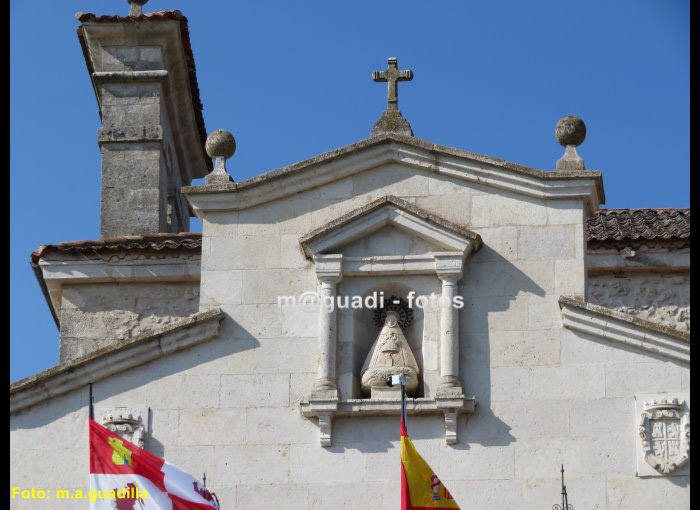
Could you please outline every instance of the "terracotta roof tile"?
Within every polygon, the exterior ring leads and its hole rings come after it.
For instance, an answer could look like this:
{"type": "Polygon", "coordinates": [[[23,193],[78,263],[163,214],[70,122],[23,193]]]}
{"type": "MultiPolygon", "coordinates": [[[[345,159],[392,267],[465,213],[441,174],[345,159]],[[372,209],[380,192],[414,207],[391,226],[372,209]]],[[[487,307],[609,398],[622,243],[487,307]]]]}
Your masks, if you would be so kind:
{"type": "Polygon", "coordinates": [[[198,232],[184,232],[182,233],[166,233],[138,236],[128,236],[70,242],[66,242],[50,245],[41,245],[37,251],[32,253],[32,261],[36,263],[39,259],[52,252],[75,253],[90,253],[106,251],[139,250],[151,250],[178,249],[201,250],[202,234],[198,232]]]}
{"type": "Polygon", "coordinates": [[[690,209],[659,209],[645,208],[643,209],[601,209],[588,218],[586,227],[587,243],[623,241],[671,241],[690,240],[690,209]]]}

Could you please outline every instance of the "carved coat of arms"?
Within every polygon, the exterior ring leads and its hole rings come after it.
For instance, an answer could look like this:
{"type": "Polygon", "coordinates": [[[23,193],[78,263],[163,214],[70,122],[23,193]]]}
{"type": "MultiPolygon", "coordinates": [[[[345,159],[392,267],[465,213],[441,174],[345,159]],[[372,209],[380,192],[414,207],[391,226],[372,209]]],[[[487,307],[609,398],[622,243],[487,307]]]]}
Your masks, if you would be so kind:
{"type": "Polygon", "coordinates": [[[148,409],[143,410],[130,408],[113,408],[109,409],[98,409],[98,413],[100,417],[98,421],[107,429],[117,434],[128,441],[142,448],[144,447],[145,439],[147,433],[145,421],[147,422],[148,418],[148,409]]]}
{"type": "Polygon", "coordinates": [[[686,464],[689,460],[690,440],[690,415],[685,402],[674,399],[656,399],[645,401],[639,425],[639,433],[646,462],[660,473],[669,474],[686,464]]]}

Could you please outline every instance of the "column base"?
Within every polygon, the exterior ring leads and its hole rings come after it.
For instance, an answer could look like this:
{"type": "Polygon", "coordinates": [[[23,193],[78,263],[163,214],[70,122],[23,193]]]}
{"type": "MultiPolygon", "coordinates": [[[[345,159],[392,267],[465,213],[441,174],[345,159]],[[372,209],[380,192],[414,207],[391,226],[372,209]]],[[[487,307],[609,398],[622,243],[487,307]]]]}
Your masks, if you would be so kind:
{"type": "Polygon", "coordinates": [[[436,390],[436,397],[446,397],[450,398],[463,396],[464,395],[461,381],[455,376],[442,376],[440,384],[436,390]]]}
{"type": "Polygon", "coordinates": [[[335,381],[331,379],[317,379],[314,384],[314,386],[309,396],[309,400],[338,400],[338,390],[335,381]]]}

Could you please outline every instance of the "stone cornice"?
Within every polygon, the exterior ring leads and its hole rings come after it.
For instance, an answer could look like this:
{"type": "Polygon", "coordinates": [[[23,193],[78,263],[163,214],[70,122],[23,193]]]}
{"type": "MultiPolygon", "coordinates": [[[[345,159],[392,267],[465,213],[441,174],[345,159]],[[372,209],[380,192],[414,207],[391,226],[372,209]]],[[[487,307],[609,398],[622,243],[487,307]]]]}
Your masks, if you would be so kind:
{"type": "Polygon", "coordinates": [[[690,363],[690,338],[688,333],[674,328],[628,315],[624,313],[567,296],[562,296],[559,300],[563,325],[569,329],[598,337],[602,339],[627,345],[675,360],[690,363]]]}
{"type": "Polygon", "coordinates": [[[224,314],[218,309],[197,313],[154,332],[138,336],[132,339],[103,348],[81,358],[54,367],[11,384],[10,385],[10,413],[15,413],[41,402],[138,366],[165,355],[179,351],[217,337],[224,314]]]}
{"type": "Polygon", "coordinates": [[[375,275],[416,274],[436,274],[436,262],[435,253],[428,253],[419,255],[400,255],[357,257],[343,257],[343,274],[348,276],[375,275]]]}
{"type": "Polygon", "coordinates": [[[109,253],[106,257],[77,259],[77,257],[58,259],[41,259],[38,264],[42,270],[44,280],[53,282],[70,283],[88,283],[142,281],[198,281],[200,277],[200,254],[165,254],[165,256],[134,256],[124,253],[120,259],[109,253]]]}
{"type": "Polygon", "coordinates": [[[547,172],[466,151],[442,146],[412,137],[390,133],[379,135],[289,166],[241,182],[183,187],[182,191],[199,217],[206,211],[240,210],[298,193],[383,165],[393,163],[434,173],[471,183],[488,186],[543,199],[583,197],[587,202],[590,210],[595,210],[605,201],[601,173],[597,171],[569,171],[547,172]]]}
{"type": "Polygon", "coordinates": [[[611,245],[609,248],[588,249],[586,263],[587,270],[589,275],[625,273],[684,273],[690,271],[690,248],[672,249],[661,247],[642,247],[635,249],[629,246],[619,249],[611,245]]]}

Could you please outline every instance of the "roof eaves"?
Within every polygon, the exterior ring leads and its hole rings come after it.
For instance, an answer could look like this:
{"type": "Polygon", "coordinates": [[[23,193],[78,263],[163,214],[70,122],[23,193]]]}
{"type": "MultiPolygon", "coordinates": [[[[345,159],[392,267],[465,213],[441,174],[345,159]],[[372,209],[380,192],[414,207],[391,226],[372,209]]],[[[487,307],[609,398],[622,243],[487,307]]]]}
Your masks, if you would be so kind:
{"type": "Polygon", "coordinates": [[[57,329],[60,331],[60,322],[49,293],[47,285],[43,276],[43,273],[38,263],[34,258],[35,251],[30,258],[30,264],[34,274],[41,289],[43,295],[48,306],[57,329]]]}
{"type": "Polygon", "coordinates": [[[180,233],[164,233],[115,237],[96,240],[86,240],[65,242],[40,246],[32,255],[32,262],[35,263],[52,252],[73,253],[98,252],[103,250],[118,251],[136,250],[157,251],[166,249],[173,250],[179,249],[194,250],[201,250],[202,232],[182,232],[180,233]]]}

